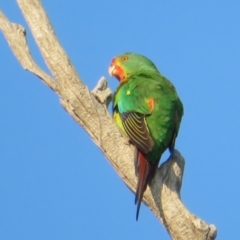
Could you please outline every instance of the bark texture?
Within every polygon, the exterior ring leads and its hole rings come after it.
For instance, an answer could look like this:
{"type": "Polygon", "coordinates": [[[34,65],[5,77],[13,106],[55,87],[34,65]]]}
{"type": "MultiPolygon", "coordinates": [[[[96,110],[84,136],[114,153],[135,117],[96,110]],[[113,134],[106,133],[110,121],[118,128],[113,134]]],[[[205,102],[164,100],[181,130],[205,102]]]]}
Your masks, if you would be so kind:
{"type": "MultiPolygon", "coordinates": [[[[96,87],[92,92],[84,85],[59,42],[56,36],[48,18],[41,4],[41,0],[16,0],[29,26],[37,44],[46,63],[51,72],[53,77],[46,74],[34,61],[29,50],[26,39],[26,30],[20,25],[11,23],[0,10],[0,28],[16,57],[24,69],[28,70],[37,76],[48,86],[59,95],[60,101],[65,110],[70,114],[75,121],[85,129],[96,144],[101,150],[116,171],[131,191],[135,191],[136,185],[136,178],[134,174],[133,157],[133,147],[126,144],[126,140],[121,134],[116,126],[107,110],[107,105],[111,99],[111,91],[107,87],[107,81],[104,77],[100,79],[96,87]]],[[[189,239],[206,240],[215,239],[217,235],[217,228],[213,225],[209,225],[188,211],[188,210],[181,201],[180,194],[185,161],[179,152],[175,150],[173,155],[158,169],[155,178],[145,192],[143,200],[165,227],[169,233],[172,239],[185,240],[189,239]]]]}

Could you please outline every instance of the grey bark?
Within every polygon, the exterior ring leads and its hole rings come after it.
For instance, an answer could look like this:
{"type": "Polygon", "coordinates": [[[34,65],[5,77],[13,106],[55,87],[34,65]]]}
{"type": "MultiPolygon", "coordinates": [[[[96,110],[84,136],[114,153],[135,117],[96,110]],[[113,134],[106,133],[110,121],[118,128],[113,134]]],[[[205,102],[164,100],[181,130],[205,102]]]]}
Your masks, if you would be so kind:
{"type": "MultiPolygon", "coordinates": [[[[108,112],[106,106],[109,102],[111,98],[111,92],[107,87],[107,82],[105,78],[101,78],[96,87],[92,92],[84,85],[59,42],[56,36],[48,18],[41,4],[41,0],[16,0],[29,26],[42,55],[53,76],[52,78],[44,72],[34,61],[30,53],[26,39],[26,31],[22,26],[10,22],[0,10],[0,28],[16,57],[24,69],[28,70],[37,76],[48,86],[59,95],[60,102],[65,110],[71,115],[74,120],[86,130],[95,143],[101,150],[121,178],[131,191],[135,191],[136,185],[136,178],[134,173],[133,158],[133,147],[126,144],[126,140],[119,131],[108,112]]],[[[180,194],[185,161],[179,152],[175,150],[172,156],[164,163],[160,167],[157,171],[154,179],[144,194],[143,202],[148,206],[167,230],[172,239],[186,240],[187,239],[215,239],[217,235],[217,228],[213,225],[209,225],[202,220],[191,213],[188,210],[181,201],[180,194]]]]}

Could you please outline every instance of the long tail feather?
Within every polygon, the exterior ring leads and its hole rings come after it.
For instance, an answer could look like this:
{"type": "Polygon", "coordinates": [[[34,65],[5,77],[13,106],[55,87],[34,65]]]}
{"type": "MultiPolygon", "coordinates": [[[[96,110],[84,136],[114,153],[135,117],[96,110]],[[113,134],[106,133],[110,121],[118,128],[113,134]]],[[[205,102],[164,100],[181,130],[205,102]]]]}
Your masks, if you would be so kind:
{"type": "Polygon", "coordinates": [[[151,175],[152,175],[152,167],[148,162],[145,155],[139,151],[138,150],[137,157],[137,166],[136,173],[137,171],[138,180],[135,198],[135,204],[137,204],[136,220],[138,220],[139,213],[142,199],[143,198],[143,194],[146,189],[148,183],[149,183],[151,175]]]}

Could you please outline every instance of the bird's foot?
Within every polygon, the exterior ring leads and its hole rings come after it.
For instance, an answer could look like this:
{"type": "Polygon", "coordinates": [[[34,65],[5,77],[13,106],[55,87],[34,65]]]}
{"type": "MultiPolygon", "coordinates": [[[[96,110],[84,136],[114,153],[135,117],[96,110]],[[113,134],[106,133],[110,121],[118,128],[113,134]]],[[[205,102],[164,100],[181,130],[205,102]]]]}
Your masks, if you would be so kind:
{"type": "Polygon", "coordinates": [[[129,138],[125,138],[124,143],[126,145],[130,146],[132,144],[130,139],[129,138]]]}

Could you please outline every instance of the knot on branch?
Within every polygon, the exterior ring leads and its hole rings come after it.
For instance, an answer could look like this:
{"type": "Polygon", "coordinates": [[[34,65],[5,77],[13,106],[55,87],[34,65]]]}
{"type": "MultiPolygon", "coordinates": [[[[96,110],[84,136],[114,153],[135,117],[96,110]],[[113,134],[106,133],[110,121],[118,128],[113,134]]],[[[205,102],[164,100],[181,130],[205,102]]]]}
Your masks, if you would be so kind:
{"type": "Polygon", "coordinates": [[[110,89],[108,87],[108,83],[106,78],[105,77],[101,77],[96,86],[92,91],[92,93],[100,103],[105,104],[107,108],[109,104],[112,100],[112,93],[110,89]]]}
{"type": "Polygon", "coordinates": [[[24,36],[22,37],[26,37],[26,31],[24,27],[18,24],[13,23],[12,26],[14,28],[15,28],[18,34],[24,36]]]}
{"type": "Polygon", "coordinates": [[[160,178],[162,178],[163,183],[167,185],[166,186],[173,191],[176,191],[180,196],[180,190],[181,188],[183,175],[184,171],[185,161],[183,157],[181,155],[179,151],[175,149],[167,161],[162,164],[159,169],[160,178]]]}

